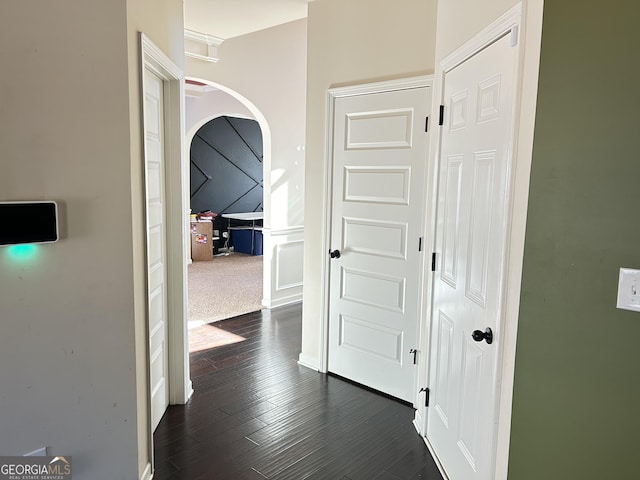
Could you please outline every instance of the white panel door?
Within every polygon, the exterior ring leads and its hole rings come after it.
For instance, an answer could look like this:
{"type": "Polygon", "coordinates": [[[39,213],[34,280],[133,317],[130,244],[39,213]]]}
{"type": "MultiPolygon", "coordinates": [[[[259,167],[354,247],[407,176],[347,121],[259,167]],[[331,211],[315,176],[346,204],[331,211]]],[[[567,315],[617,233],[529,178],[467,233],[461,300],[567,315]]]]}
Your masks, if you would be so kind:
{"type": "Polygon", "coordinates": [[[168,350],[167,346],[168,332],[167,322],[166,261],[165,206],[164,124],[163,115],[163,81],[149,69],[144,70],[144,108],[145,154],[147,233],[147,262],[149,339],[152,428],[156,428],[168,405],[168,350]]]}
{"type": "Polygon", "coordinates": [[[509,187],[511,143],[513,128],[517,48],[511,46],[507,35],[445,74],[443,87],[445,112],[442,129],[436,226],[437,266],[434,279],[433,322],[430,367],[431,404],[428,410],[427,437],[451,480],[493,480],[496,418],[497,372],[501,339],[500,322],[506,239],[509,216],[509,187]],[[493,343],[480,336],[488,327],[493,331],[493,343]]]}
{"type": "Polygon", "coordinates": [[[329,371],[406,401],[414,401],[416,367],[411,349],[417,349],[417,344],[423,254],[419,249],[423,221],[428,135],[425,131],[425,119],[430,106],[431,92],[429,86],[396,91],[336,98],[334,111],[333,188],[331,234],[331,249],[341,254],[330,262],[329,337],[328,367],[329,371]]]}

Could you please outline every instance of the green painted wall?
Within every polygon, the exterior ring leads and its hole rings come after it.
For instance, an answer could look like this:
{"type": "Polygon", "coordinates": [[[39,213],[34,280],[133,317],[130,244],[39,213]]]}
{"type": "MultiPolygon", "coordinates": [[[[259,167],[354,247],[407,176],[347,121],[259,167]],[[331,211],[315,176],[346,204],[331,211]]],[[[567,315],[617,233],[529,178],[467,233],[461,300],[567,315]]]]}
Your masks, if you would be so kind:
{"type": "Polygon", "coordinates": [[[616,310],[618,267],[640,268],[640,25],[640,3],[620,0],[605,2],[566,0],[545,3],[539,89],[519,322],[509,475],[509,480],[640,479],[640,313],[616,310]]]}

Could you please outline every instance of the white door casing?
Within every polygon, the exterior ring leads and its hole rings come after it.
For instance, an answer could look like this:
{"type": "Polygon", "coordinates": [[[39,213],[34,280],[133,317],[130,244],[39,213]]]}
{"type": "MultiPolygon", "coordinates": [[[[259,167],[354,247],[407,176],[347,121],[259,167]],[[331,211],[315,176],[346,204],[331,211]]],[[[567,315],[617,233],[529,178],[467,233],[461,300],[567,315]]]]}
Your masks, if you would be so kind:
{"type": "Polygon", "coordinates": [[[148,432],[149,458],[152,459],[152,432],[159,418],[154,404],[185,404],[193,392],[189,375],[187,317],[187,272],[186,259],[189,243],[187,205],[188,186],[184,147],[184,77],[182,71],[144,34],[140,33],[141,62],[142,134],[142,141],[144,149],[144,224],[146,253],[144,270],[147,286],[146,308],[147,312],[147,344],[148,412],[148,432]],[[158,266],[158,244],[152,234],[156,235],[161,228],[164,232],[161,249],[165,249],[161,260],[164,264],[162,269],[158,266]],[[164,305],[164,325],[162,329],[158,329],[155,309],[158,302],[164,305]],[[165,299],[161,303],[158,296],[159,282],[156,276],[161,270],[165,273],[163,278],[165,299]],[[152,338],[151,333],[155,331],[164,335],[163,353],[158,355],[158,338],[152,338]],[[149,159],[153,164],[162,161],[162,168],[151,175],[149,171],[149,159]],[[157,201],[152,192],[158,192],[158,188],[162,189],[162,202],[157,201]],[[155,390],[164,392],[154,400],[153,394],[155,390]],[[162,149],[162,159],[159,159],[158,149],[162,149]],[[164,176],[154,188],[160,174],[164,176]],[[160,386],[160,378],[164,378],[164,385],[160,386]],[[159,226],[158,218],[162,218],[162,227],[159,226]],[[157,210],[161,204],[162,214],[157,210]],[[163,366],[161,374],[157,368],[163,366]],[[162,362],[156,361],[162,357],[162,362]]]}
{"type": "Polygon", "coordinates": [[[340,250],[340,257],[330,260],[328,311],[328,371],[409,402],[415,401],[415,383],[417,367],[410,349],[418,349],[418,332],[421,307],[423,252],[419,251],[424,223],[424,188],[429,136],[425,129],[425,119],[430,109],[431,87],[425,82],[421,85],[359,94],[336,96],[333,106],[332,185],[330,250],[340,250]]]}
{"type": "Polygon", "coordinates": [[[429,384],[432,397],[427,412],[426,438],[450,480],[489,480],[494,478],[499,385],[501,364],[504,290],[507,258],[507,239],[509,232],[512,164],[518,65],[517,28],[509,28],[489,45],[443,72],[444,124],[441,128],[435,237],[436,269],[433,280],[433,294],[429,384]],[[493,331],[493,343],[472,339],[473,331],[484,332],[487,327],[493,331]]]}

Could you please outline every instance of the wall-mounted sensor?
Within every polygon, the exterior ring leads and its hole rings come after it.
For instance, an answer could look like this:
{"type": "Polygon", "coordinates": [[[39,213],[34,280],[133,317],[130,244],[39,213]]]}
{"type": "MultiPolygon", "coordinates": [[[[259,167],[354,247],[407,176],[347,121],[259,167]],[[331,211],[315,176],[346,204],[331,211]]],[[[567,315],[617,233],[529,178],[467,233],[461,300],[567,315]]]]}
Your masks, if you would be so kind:
{"type": "Polygon", "coordinates": [[[52,243],[58,241],[59,237],[58,216],[58,204],[53,201],[25,201],[23,202],[0,202],[0,246],[23,244],[44,243],[52,243]]]}

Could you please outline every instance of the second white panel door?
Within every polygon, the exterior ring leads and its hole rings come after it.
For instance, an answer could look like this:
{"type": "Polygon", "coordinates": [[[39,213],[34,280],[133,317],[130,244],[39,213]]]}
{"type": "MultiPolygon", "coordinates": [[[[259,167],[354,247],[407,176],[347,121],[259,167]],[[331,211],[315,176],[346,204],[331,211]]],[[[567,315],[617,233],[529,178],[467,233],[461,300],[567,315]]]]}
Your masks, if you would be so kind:
{"type": "Polygon", "coordinates": [[[427,438],[451,480],[489,480],[493,478],[496,422],[496,397],[502,336],[500,319],[509,217],[509,177],[511,165],[517,52],[509,33],[446,73],[443,86],[445,110],[439,166],[438,209],[436,217],[436,248],[438,259],[434,280],[430,374],[431,402],[428,411],[427,438]]]}
{"type": "Polygon", "coordinates": [[[387,92],[336,98],[334,113],[333,182],[330,279],[328,367],[329,371],[406,401],[414,402],[416,364],[411,349],[417,349],[423,252],[419,251],[424,214],[425,171],[427,163],[428,135],[425,131],[425,119],[430,106],[431,90],[428,86],[387,92]]]}

